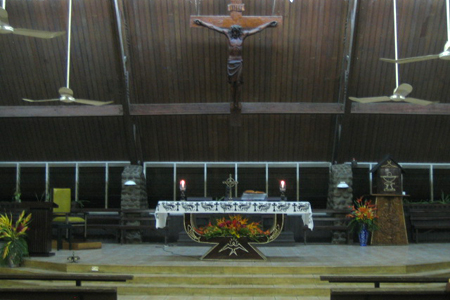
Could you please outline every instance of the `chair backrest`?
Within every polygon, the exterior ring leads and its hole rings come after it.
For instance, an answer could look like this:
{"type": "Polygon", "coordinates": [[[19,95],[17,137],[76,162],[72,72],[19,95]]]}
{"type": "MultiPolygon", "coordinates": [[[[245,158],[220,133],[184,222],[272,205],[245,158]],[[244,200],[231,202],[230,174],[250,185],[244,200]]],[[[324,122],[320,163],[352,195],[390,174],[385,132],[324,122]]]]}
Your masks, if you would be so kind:
{"type": "Polygon", "coordinates": [[[53,209],[53,212],[60,213],[70,213],[71,209],[71,189],[69,188],[54,188],[53,191],[53,202],[58,205],[58,207],[53,209]]]}

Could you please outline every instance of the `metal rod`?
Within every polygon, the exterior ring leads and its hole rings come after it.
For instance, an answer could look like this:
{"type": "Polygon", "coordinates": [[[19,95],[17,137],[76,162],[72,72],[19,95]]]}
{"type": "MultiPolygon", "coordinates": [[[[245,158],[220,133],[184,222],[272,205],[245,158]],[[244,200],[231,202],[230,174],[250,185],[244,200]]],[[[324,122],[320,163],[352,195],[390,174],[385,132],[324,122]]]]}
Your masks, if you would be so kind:
{"type": "Polygon", "coordinates": [[[72,0],[69,0],[68,22],[68,26],[67,33],[68,31],[67,50],[67,64],[66,69],[67,67],[66,74],[66,87],[69,88],[70,88],[69,84],[70,80],[70,66],[71,40],[71,33],[72,13],[72,0]]]}
{"type": "Polygon", "coordinates": [[[449,0],[446,0],[446,6],[447,22],[447,31],[448,37],[447,41],[450,41],[450,7],[449,0]]]}
{"type": "Polygon", "coordinates": [[[430,200],[433,201],[434,201],[434,172],[433,165],[430,165],[429,170],[430,189],[430,200]]]}
{"type": "Polygon", "coordinates": [[[107,209],[109,206],[108,199],[109,181],[109,165],[107,162],[105,165],[105,208],[107,209]]]}
{"type": "MultiPolygon", "coordinates": [[[[398,48],[397,23],[397,11],[396,7],[397,5],[397,1],[395,0],[393,0],[394,19],[394,27],[395,53],[395,59],[397,62],[398,58],[398,48]]],[[[396,77],[396,87],[400,86],[399,85],[399,68],[398,63],[395,63],[396,77]]]]}
{"type": "Polygon", "coordinates": [[[206,199],[207,195],[207,165],[205,162],[204,167],[204,196],[206,199]]]}

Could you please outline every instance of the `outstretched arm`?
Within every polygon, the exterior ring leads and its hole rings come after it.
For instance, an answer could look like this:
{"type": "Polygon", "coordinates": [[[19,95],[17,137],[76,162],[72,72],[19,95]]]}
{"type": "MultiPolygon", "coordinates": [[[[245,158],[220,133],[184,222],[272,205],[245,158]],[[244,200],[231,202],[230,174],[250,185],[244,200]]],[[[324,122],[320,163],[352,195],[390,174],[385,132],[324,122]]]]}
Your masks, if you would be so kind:
{"type": "Polygon", "coordinates": [[[269,27],[276,27],[278,23],[276,22],[278,21],[271,21],[273,22],[269,22],[255,28],[248,30],[244,31],[244,37],[246,37],[257,33],[269,27]]]}
{"type": "Polygon", "coordinates": [[[227,33],[227,29],[226,29],[219,27],[216,26],[210,23],[205,22],[198,19],[197,19],[193,22],[197,25],[202,26],[212,30],[216,31],[220,33],[225,34],[227,33]]]}

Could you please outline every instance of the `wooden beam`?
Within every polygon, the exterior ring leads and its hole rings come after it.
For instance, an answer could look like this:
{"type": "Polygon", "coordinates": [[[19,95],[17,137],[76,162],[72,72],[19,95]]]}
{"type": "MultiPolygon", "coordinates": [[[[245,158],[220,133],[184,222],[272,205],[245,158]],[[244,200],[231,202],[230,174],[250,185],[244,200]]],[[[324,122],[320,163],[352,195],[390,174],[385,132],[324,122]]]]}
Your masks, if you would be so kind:
{"type": "Polygon", "coordinates": [[[307,103],[275,102],[266,102],[262,103],[248,102],[242,104],[242,114],[343,114],[344,112],[342,104],[332,103],[307,103]]]}
{"type": "Polygon", "coordinates": [[[347,9],[345,27],[343,33],[343,42],[344,46],[343,50],[342,65],[339,87],[338,103],[344,104],[344,110],[345,114],[336,116],[331,162],[344,162],[347,158],[340,153],[341,144],[345,143],[344,139],[349,137],[346,135],[342,136],[342,132],[346,133],[349,127],[349,117],[351,110],[351,102],[348,98],[347,92],[348,90],[350,73],[352,65],[353,51],[355,44],[355,33],[357,26],[357,22],[359,10],[358,0],[347,1],[347,9]]]}
{"type": "Polygon", "coordinates": [[[230,103],[190,103],[188,104],[135,104],[131,105],[130,110],[130,115],[200,115],[223,114],[230,114],[230,103]]]}
{"type": "Polygon", "coordinates": [[[122,63],[122,71],[120,74],[121,89],[123,89],[122,99],[123,107],[123,122],[126,142],[125,143],[127,147],[131,164],[133,165],[140,164],[143,160],[143,154],[140,136],[140,131],[134,119],[130,113],[130,107],[131,103],[130,96],[130,83],[129,79],[131,75],[131,68],[129,63],[127,63],[130,55],[128,32],[127,31],[127,22],[125,10],[125,0],[114,0],[114,8],[116,19],[115,19],[117,27],[117,42],[120,49],[118,53],[120,55],[120,59],[122,63]]]}
{"type": "Polygon", "coordinates": [[[109,116],[122,116],[123,112],[122,105],[89,106],[87,105],[72,105],[47,106],[0,106],[0,117],[40,117],[86,117],[109,116]]]}
{"type": "MultiPolygon", "coordinates": [[[[130,111],[131,115],[203,115],[226,114],[230,114],[230,103],[191,103],[189,104],[137,104],[131,105],[130,111]]],[[[327,103],[268,103],[243,102],[242,105],[242,114],[343,114],[343,104],[327,103]]]]}
{"type": "Polygon", "coordinates": [[[371,103],[369,104],[353,103],[351,113],[354,114],[389,114],[422,115],[450,115],[450,104],[444,104],[438,103],[425,106],[415,105],[417,104],[401,103],[371,103]]]}

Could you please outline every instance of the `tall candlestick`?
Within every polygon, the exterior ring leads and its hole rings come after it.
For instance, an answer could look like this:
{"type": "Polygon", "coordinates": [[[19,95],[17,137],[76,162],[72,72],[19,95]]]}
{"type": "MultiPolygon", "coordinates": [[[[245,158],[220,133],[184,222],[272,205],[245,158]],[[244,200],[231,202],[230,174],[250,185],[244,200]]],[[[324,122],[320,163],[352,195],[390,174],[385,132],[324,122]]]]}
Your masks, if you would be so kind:
{"type": "Polygon", "coordinates": [[[185,198],[186,184],[185,180],[181,180],[180,183],[180,198],[181,200],[185,200],[185,198]]]}
{"type": "Polygon", "coordinates": [[[284,194],[286,190],[286,184],[284,180],[281,180],[280,185],[281,200],[285,201],[283,200],[285,200],[285,194],[284,194]]]}

